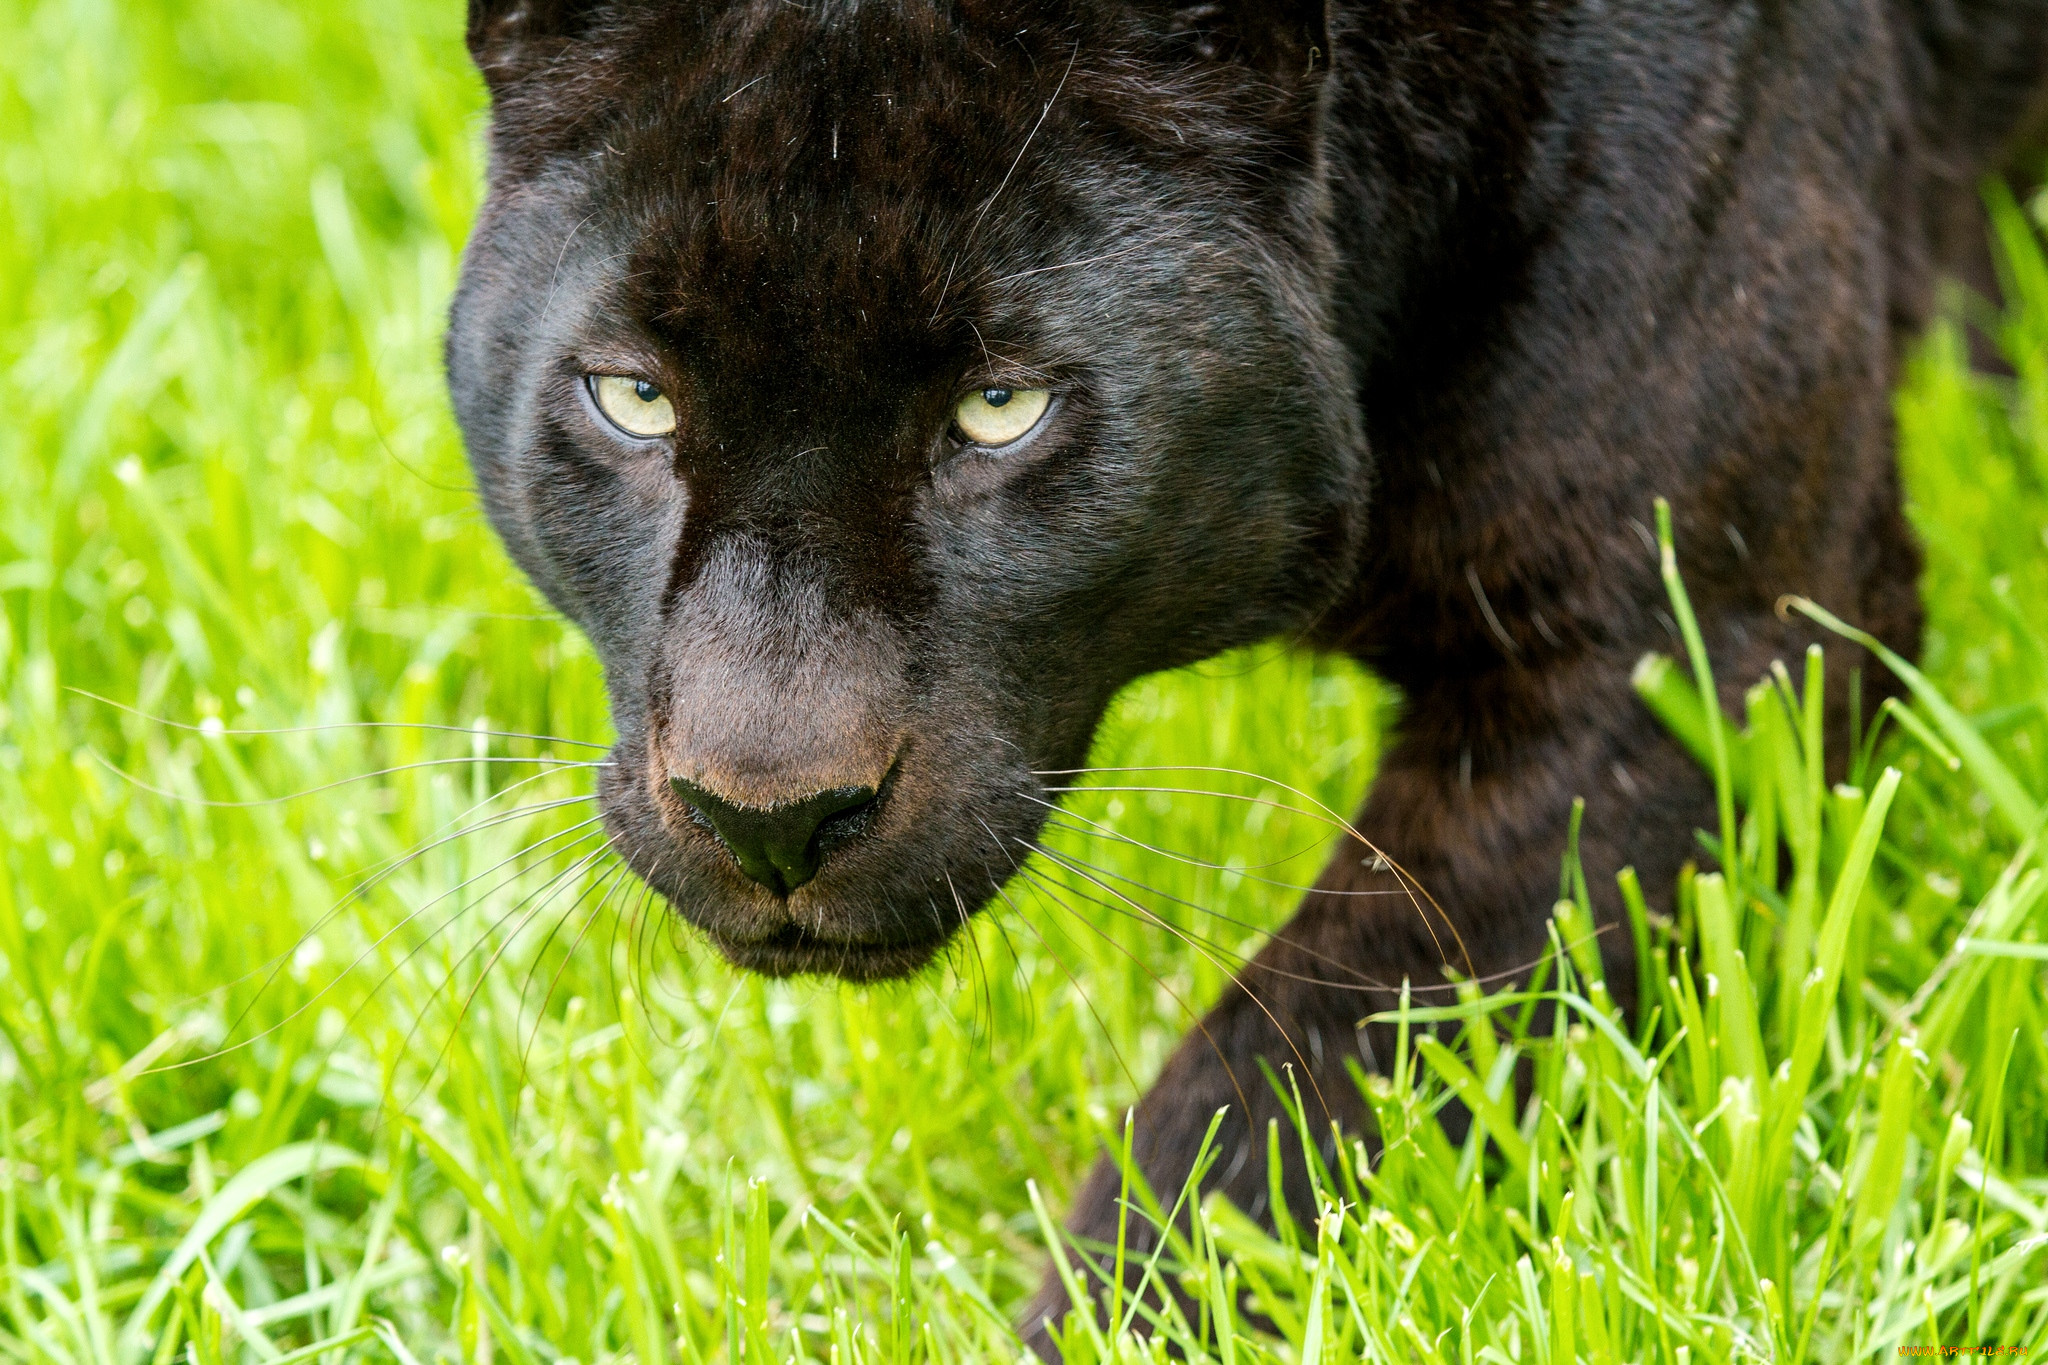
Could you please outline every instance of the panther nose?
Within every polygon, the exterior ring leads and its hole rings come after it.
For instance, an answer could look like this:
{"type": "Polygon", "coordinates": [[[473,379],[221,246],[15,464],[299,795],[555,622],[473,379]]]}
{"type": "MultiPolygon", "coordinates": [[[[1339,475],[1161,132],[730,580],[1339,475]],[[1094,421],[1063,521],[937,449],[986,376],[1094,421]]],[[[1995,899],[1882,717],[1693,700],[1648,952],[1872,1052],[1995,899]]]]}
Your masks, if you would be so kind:
{"type": "Polygon", "coordinates": [[[835,829],[850,828],[850,822],[875,801],[877,789],[867,786],[844,786],[821,791],[795,802],[764,808],[735,804],[700,785],[678,776],[670,779],[671,788],[713,830],[745,874],[777,895],[785,896],[814,877],[835,829]]]}

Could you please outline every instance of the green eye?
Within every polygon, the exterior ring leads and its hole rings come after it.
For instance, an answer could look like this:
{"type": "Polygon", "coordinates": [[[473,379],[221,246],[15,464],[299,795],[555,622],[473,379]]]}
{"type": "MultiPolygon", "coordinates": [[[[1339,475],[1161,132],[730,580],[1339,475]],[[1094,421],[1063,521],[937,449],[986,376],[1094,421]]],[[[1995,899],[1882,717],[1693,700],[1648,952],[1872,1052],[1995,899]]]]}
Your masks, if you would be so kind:
{"type": "Polygon", "coordinates": [[[988,388],[968,394],[959,401],[954,414],[954,422],[960,433],[969,441],[985,447],[996,448],[1014,443],[1035,428],[1049,407],[1051,393],[1043,389],[988,388]]]}
{"type": "Polygon", "coordinates": [[[632,376],[599,374],[591,376],[592,391],[599,408],[610,421],[624,432],[634,437],[649,438],[673,434],[677,425],[675,411],[669,398],[651,381],[632,376]]]}

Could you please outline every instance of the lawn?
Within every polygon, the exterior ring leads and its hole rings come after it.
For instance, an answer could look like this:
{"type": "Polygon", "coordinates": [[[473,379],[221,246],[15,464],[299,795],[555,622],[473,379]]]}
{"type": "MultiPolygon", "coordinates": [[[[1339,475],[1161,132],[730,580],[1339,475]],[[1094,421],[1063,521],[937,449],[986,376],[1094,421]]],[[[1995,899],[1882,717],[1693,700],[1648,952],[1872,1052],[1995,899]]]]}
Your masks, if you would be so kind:
{"type": "MultiPolygon", "coordinates": [[[[1089,792],[941,969],[882,990],[741,979],[675,926],[604,856],[588,795],[608,731],[596,661],[513,571],[476,512],[439,379],[442,314],[479,186],[481,91],[462,52],[458,3],[0,0],[0,311],[0,1361],[1015,1361],[1010,1321],[1050,1258],[1049,1221],[1189,1020],[1315,871],[1332,834],[1317,808],[1355,805],[1396,700],[1352,666],[1261,649],[1132,687],[1100,742],[1102,765],[1186,765],[1174,792],[1089,792]]],[[[1806,695],[1823,660],[1793,659],[1716,730],[1684,657],[1642,671],[1643,691],[1722,777],[1734,818],[1704,835],[1675,918],[1641,917],[1648,1009],[1632,1024],[1607,1011],[1566,849],[1556,955],[1529,992],[1413,1011],[1393,1076],[1367,1081],[1384,1153],[1342,1152],[1317,1226],[1265,1233],[1212,1202],[1164,1263],[1203,1307],[1153,1339],[1074,1326],[1069,1358],[1149,1360],[1165,1338],[1199,1361],[1854,1361],[1961,1343],[2048,1349],[2048,895],[2038,847],[2048,782],[2048,205],[1997,200],[2012,311],[1960,299],[1916,353],[1897,404],[1913,517],[1927,544],[1930,630],[1910,712],[1867,717],[1844,785],[1823,781],[1806,695]],[[1966,329],[2003,348],[2018,378],[1971,374],[1966,329]],[[1453,1094],[1480,1118],[1455,1148],[1431,1116],[1453,1094]]]]}

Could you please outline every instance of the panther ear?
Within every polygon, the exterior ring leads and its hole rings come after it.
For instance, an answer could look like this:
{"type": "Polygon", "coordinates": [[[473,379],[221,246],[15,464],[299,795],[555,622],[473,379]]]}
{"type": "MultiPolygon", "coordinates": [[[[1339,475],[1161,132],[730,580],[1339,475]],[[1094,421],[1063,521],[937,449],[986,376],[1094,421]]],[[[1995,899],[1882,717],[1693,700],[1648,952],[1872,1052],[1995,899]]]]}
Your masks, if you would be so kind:
{"type": "Polygon", "coordinates": [[[466,38],[471,56],[488,83],[494,88],[551,56],[589,27],[602,0],[468,0],[466,38]]]}
{"type": "Polygon", "coordinates": [[[1234,61],[1257,69],[1283,88],[1315,83],[1328,70],[1331,47],[1328,37],[1328,0],[1164,0],[1154,10],[1162,14],[1175,41],[1200,58],[1217,61],[1234,61]]]}

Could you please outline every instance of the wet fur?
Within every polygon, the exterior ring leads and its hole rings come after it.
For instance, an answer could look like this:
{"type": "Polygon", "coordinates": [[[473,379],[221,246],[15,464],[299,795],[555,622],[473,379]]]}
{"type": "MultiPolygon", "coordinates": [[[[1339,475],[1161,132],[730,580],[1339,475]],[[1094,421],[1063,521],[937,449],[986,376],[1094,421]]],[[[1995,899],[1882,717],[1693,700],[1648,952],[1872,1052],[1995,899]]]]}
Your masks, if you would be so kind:
{"type": "MultiPolygon", "coordinates": [[[[1917,549],[1901,516],[1888,402],[1900,347],[1926,319],[1935,273],[1978,249],[1975,188],[2041,115],[2048,0],[1673,0],[1619,7],[1559,0],[1235,0],[1183,9],[1136,0],[472,1],[469,36],[494,94],[490,194],[466,257],[447,350],[452,389],[487,508],[521,566],[595,641],[621,738],[600,792],[613,842],[642,877],[743,967],[874,979],[917,971],[992,893],[1044,819],[1045,772],[1079,766],[1106,701],[1132,677],[1276,634],[1358,656],[1403,690],[1400,728],[1356,823],[1444,907],[1434,924],[1402,898],[1334,895],[1395,885],[1353,844],[1182,1048],[1138,1110],[1136,1155],[1155,1188],[1177,1189],[1214,1110],[1230,1105],[1217,1184],[1261,1214],[1266,1087],[1233,1082],[1300,1057],[1339,1122],[1361,1118],[1346,1062],[1387,1048],[1355,1022],[1390,996],[1323,984],[1334,962],[1381,983],[1514,968],[1539,956],[1571,799],[1586,798],[1586,864],[1604,918],[1623,862],[1664,893],[1710,818],[1710,788],[1630,695],[1640,654],[1674,647],[1645,527],[1654,496],[1671,499],[1687,575],[1728,697],[1812,638],[1772,610],[1783,593],[1808,594],[1907,650],[1918,640],[1917,549]],[[786,901],[747,881],[666,788],[677,773],[767,807],[840,783],[888,784],[869,821],[786,901]],[[953,451],[942,437],[952,398],[981,382],[1053,386],[1059,405],[1027,448],[999,457],[953,451]],[[682,414],[675,441],[637,448],[607,436],[579,382],[604,366],[656,377],[682,414]]],[[[1076,1233],[1113,1234],[1117,1175],[1101,1164],[1074,1203],[1076,1233]]],[[[1607,935],[1615,982],[1631,982],[1622,935],[1607,935]]],[[[1050,1286],[1027,1326],[1067,1306],[1050,1286]]]]}

